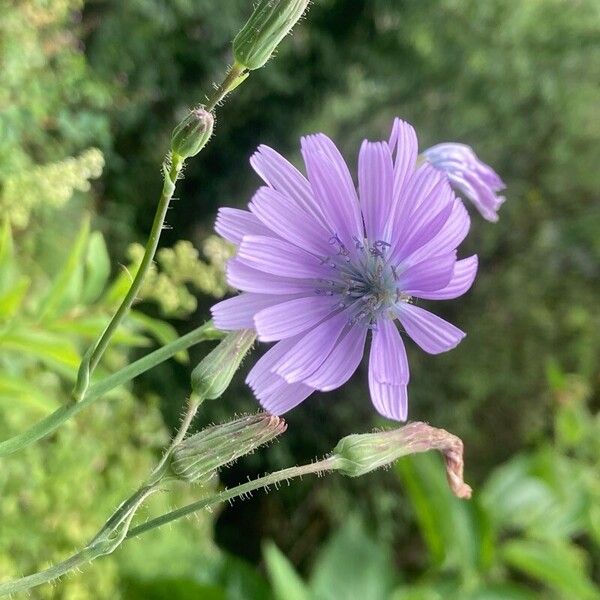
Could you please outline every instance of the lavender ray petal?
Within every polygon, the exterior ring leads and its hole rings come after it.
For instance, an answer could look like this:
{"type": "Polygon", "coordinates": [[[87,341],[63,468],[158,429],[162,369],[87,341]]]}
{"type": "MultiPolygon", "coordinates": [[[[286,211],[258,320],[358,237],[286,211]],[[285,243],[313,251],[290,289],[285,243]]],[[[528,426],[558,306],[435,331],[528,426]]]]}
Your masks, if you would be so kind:
{"type": "Polygon", "coordinates": [[[273,371],[280,375],[289,383],[304,381],[320,367],[337,343],[340,335],[348,323],[348,316],[346,312],[342,312],[323,322],[301,338],[277,364],[273,367],[273,371]]]}
{"type": "Polygon", "coordinates": [[[377,327],[373,332],[370,356],[370,366],[374,380],[379,382],[398,385],[402,384],[406,385],[409,381],[409,366],[405,347],[396,325],[390,318],[380,318],[377,322],[377,327]]]}
{"type": "Polygon", "coordinates": [[[367,332],[367,327],[353,326],[334,348],[322,364],[314,373],[304,380],[306,384],[321,391],[331,391],[341,386],[351,377],[358,367],[363,355],[367,332]]]}
{"type": "Polygon", "coordinates": [[[416,133],[412,125],[395,117],[389,142],[390,148],[394,154],[394,203],[396,204],[400,198],[401,191],[415,169],[418,152],[418,143],[416,133]]]}
{"type": "MultiPolygon", "coordinates": [[[[400,421],[407,420],[407,384],[400,382],[399,374],[403,369],[391,364],[389,354],[381,355],[388,341],[375,342],[375,337],[370,351],[368,377],[370,394],[373,405],[382,416],[400,421]],[[388,372],[387,376],[381,377],[380,374],[388,372]]],[[[408,363],[405,362],[406,377],[408,381],[408,363]]],[[[401,348],[405,349],[400,339],[401,348]]]]}
{"type": "Polygon", "coordinates": [[[272,236],[271,230],[258,220],[257,217],[248,211],[239,209],[225,207],[218,210],[215,226],[215,231],[222,237],[228,241],[236,245],[240,244],[243,237],[245,234],[272,236]]]}
{"type": "Polygon", "coordinates": [[[272,373],[273,366],[284,357],[287,352],[299,341],[300,335],[296,338],[289,338],[281,341],[273,345],[255,364],[248,374],[245,381],[255,391],[266,390],[272,383],[277,376],[272,373]]]}
{"type": "Polygon", "coordinates": [[[249,161],[257,173],[269,186],[287,196],[300,207],[325,226],[325,220],[321,210],[315,199],[313,191],[309,182],[290,162],[273,149],[262,144],[249,161]]]}
{"type": "Polygon", "coordinates": [[[360,203],[365,225],[367,237],[373,241],[377,240],[390,241],[384,238],[385,227],[389,220],[392,207],[392,200],[394,169],[389,145],[384,142],[369,142],[365,140],[362,144],[359,156],[358,169],[360,203]]]}
{"type": "Polygon", "coordinates": [[[226,268],[226,276],[228,285],[234,288],[247,292],[278,295],[283,294],[312,293],[319,284],[315,279],[306,279],[288,278],[270,274],[250,267],[234,257],[228,261],[226,268]]]}
{"type": "Polygon", "coordinates": [[[233,331],[241,329],[254,329],[254,315],[261,310],[271,306],[298,297],[294,295],[270,295],[264,294],[242,293],[237,296],[224,300],[212,306],[211,311],[214,322],[216,328],[226,331],[233,331]]]}
{"type": "Polygon", "coordinates": [[[340,311],[335,300],[328,296],[317,296],[313,295],[288,301],[262,310],[254,315],[254,324],[260,341],[275,341],[295,336],[317,325],[335,311],[340,311]]]}
{"type": "Polygon", "coordinates": [[[354,238],[363,239],[362,217],[355,189],[347,167],[341,156],[329,138],[319,134],[302,138],[302,153],[306,166],[309,180],[330,228],[341,240],[347,249],[354,249],[354,238]]]}
{"type": "Polygon", "coordinates": [[[308,278],[331,279],[333,269],[317,257],[285,241],[264,236],[245,236],[239,247],[237,257],[243,263],[258,270],[275,275],[299,279],[308,278]]]}
{"type": "Polygon", "coordinates": [[[436,354],[445,352],[457,346],[460,341],[466,336],[464,332],[445,320],[422,308],[412,305],[401,303],[396,306],[396,312],[407,334],[425,351],[431,354],[436,354]]]}
{"type": "Polygon", "coordinates": [[[326,229],[316,219],[299,207],[285,195],[269,187],[262,187],[257,192],[249,205],[250,211],[266,226],[281,238],[301,248],[305,248],[311,252],[321,256],[328,255],[332,251],[329,242],[332,232],[326,229]]]}
{"type": "Polygon", "coordinates": [[[411,266],[420,262],[430,256],[448,253],[456,249],[465,238],[470,228],[470,218],[461,199],[455,198],[450,215],[440,231],[428,242],[414,251],[408,256],[403,259],[403,266],[411,266]]]}
{"type": "Polygon", "coordinates": [[[300,404],[314,392],[314,389],[302,383],[295,383],[289,384],[284,379],[279,377],[278,385],[274,386],[266,393],[260,392],[256,394],[259,401],[263,409],[272,414],[279,416],[286,413],[300,404]]]}
{"type": "Polygon", "coordinates": [[[452,277],[448,285],[441,289],[434,291],[415,290],[410,292],[410,295],[424,299],[437,300],[441,300],[457,298],[467,292],[472,285],[476,275],[478,266],[478,259],[477,254],[473,256],[457,261],[455,265],[452,277]]]}
{"type": "Polygon", "coordinates": [[[411,296],[417,295],[414,290],[425,291],[434,291],[443,289],[448,285],[452,278],[456,261],[456,251],[451,253],[430,257],[410,267],[398,276],[398,287],[402,292],[411,296]]]}

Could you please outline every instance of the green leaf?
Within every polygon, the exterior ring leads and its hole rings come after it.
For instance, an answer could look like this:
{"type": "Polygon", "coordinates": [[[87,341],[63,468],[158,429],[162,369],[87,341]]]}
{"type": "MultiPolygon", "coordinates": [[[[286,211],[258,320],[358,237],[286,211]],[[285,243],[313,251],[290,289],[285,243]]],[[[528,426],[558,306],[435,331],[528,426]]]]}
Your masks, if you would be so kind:
{"type": "Polygon", "coordinates": [[[84,254],[89,236],[90,224],[90,217],[86,216],[70,250],[67,258],[45,298],[42,302],[39,309],[39,318],[43,320],[69,308],[80,300],[83,282],[84,254]]]}
{"type": "Polygon", "coordinates": [[[539,594],[533,592],[521,586],[510,583],[501,583],[499,584],[492,584],[483,586],[475,591],[462,596],[463,600],[539,600],[539,594]]]}
{"type": "Polygon", "coordinates": [[[80,361],[80,356],[74,344],[63,336],[37,330],[22,328],[5,331],[0,338],[0,347],[4,350],[15,351],[38,359],[66,376],[73,378],[77,371],[80,361]]]}
{"type": "Polygon", "coordinates": [[[541,517],[553,504],[555,500],[552,491],[549,486],[537,478],[531,476],[532,460],[531,456],[518,456],[507,463],[495,469],[487,481],[481,493],[481,501],[498,526],[511,526],[526,527],[541,517]]]}
{"type": "Polygon", "coordinates": [[[492,560],[493,548],[492,534],[485,511],[481,511],[476,499],[468,503],[453,496],[446,481],[445,470],[441,457],[433,452],[403,458],[397,462],[397,468],[412,504],[422,534],[434,564],[451,566],[461,572],[466,580],[472,580],[477,577],[477,570],[488,566],[492,560]]]}
{"type": "Polygon", "coordinates": [[[286,557],[277,547],[274,543],[270,542],[264,545],[263,552],[269,578],[273,591],[276,600],[310,600],[310,595],[309,590],[286,557]]]}
{"type": "Polygon", "coordinates": [[[219,564],[204,570],[206,571],[201,576],[207,577],[211,581],[221,586],[225,591],[227,600],[264,600],[271,597],[268,582],[259,574],[255,568],[244,561],[231,555],[224,554],[219,564]]]}
{"type": "Polygon", "coordinates": [[[581,551],[570,544],[541,542],[530,540],[515,540],[505,543],[502,549],[502,556],[509,565],[544,584],[566,598],[576,598],[580,600],[598,600],[600,596],[600,590],[591,581],[585,571],[585,565],[581,551]]]}
{"type": "Polygon", "coordinates": [[[8,219],[4,219],[2,225],[0,232],[0,292],[4,292],[11,289],[14,267],[14,248],[11,229],[8,219]]]}
{"type": "Polygon", "coordinates": [[[17,401],[34,409],[47,413],[57,408],[58,404],[54,399],[47,395],[38,387],[29,383],[24,377],[12,376],[0,373],[0,401],[7,400],[11,403],[17,401]]]}
{"type": "Polygon", "coordinates": [[[357,518],[349,518],[344,526],[336,532],[317,556],[310,584],[313,597],[319,600],[337,600],[341,598],[363,600],[380,600],[388,597],[394,585],[394,580],[391,551],[385,544],[370,538],[357,518]]]}
{"type": "MultiPolygon", "coordinates": [[[[95,340],[108,324],[109,318],[105,316],[93,316],[89,317],[74,319],[60,319],[47,324],[47,330],[53,332],[70,334],[90,340],[95,340]]],[[[111,338],[111,345],[123,345],[129,347],[148,347],[151,343],[150,338],[128,330],[125,326],[120,326],[111,338]]]]}
{"type": "Polygon", "coordinates": [[[0,296],[0,321],[7,321],[13,318],[20,308],[30,286],[31,280],[26,276],[22,276],[16,283],[12,285],[10,289],[0,296]]]}
{"type": "Polygon", "coordinates": [[[124,583],[124,589],[125,597],[129,600],[162,600],[166,598],[173,600],[228,600],[224,589],[215,585],[209,585],[200,583],[190,578],[162,578],[143,580],[128,578],[124,583]]]}
{"type": "Polygon", "coordinates": [[[111,262],[103,235],[100,232],[96,231],[90,234],[85,260],[85,274],[82,295],[82,302],[88,305],[94,303],[102,294],[108,282],[111,271],[111,262]]]}
{"type": "MultiPolygon", "coordinates": [[[[128,318],[148,333],[154,337],[159,344],[165,345],[177,339],[179,335],[176,329],[169,323],[161,320],[153,318],[139,311],[131,311],[128,318]]],[[[176,360],[182,363],[189,363],[189,357],[186,350],[175,355],[176,360]]]]}
{"type": "Polygon", "coordinates": [[[460,595],[460,587],[458,582],[454,580],[433,583],[401,585],[394,591],[389,600],[457,600],[462,597],[460,595]]]}

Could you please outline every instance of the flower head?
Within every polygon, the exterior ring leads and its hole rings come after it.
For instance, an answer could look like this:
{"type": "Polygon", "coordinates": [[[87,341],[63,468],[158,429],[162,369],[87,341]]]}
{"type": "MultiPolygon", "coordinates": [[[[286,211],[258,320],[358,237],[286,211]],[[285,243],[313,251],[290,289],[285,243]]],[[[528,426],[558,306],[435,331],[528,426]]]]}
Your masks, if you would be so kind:
{"type": "Polygon", "coordinates": [[[424,151],[423,155],[433,166],[446,174],[452,186],[466,197],[471,200],[479,212],[486,220],[494,222],[498,220],[497,212],[506,198],[496,194],[506,187],[498,174],[488,165],[482,162],[468,145],[456,143],[443,143],[434,146],[424,151]]]}
{"type": "Polygon", "coordinates": [[[254,327],[260,341],[277,342],[256,364],[246,379],[263,407],[271,413],[282,414],[299,404],[315,390],[330,391],[344,384],[359,366],[370,331],[369,387],[373,404],[380,414],[396,420],[406,420],[409,370],[405,348],[396,323],[425,351],[434,354],[453,349],[465,335],[460,329],[415,304],[416,299],[448,299],[458,297],[470,288],[477,270],[477,256],[457,260],[456,249],[468,232],[470,221],[462,202],[456,198],[445,176],[428,163],[416,168],[417,140],[413,127],[396,119],[390,142],[363,142],[358,160],[358,193],[346,164],[333,142],[322,133],[302,138],[301,144],[307,179],[276,151],[262,145],[251,159],[251,164],[267,185],[256,192],[247,211],[228,208],[220,209],[215,230],[238,247],[236,256],[227,264],[228,283],[243,292],[212,307],[215,326],[226,331],[254,327]]]}

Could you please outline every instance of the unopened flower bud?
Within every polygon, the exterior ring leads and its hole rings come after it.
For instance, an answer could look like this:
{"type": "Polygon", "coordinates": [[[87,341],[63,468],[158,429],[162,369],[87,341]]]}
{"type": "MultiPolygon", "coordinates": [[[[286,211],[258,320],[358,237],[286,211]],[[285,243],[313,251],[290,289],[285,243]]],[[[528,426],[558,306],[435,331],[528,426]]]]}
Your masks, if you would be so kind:
{"type": "Polygon", "coordinates": [[[251,453],[257,448],[269,442],[285,431],[287,426],[283,419],[267,413],[258,414],[242,417],[229,422],[209,427],[186,439],[177,446],[173,453],[172,468],[176,475],[185,480],[200,483],[205,483],[211,479],[221,467],[230,464],[242,456],[251,453]]]}
{"type": "Polygon", "coordinates": [[[215,399],[221,396],[230,383],[242,360],[254,342],[256,335],[253,330],[240,330],[229,334],[205,357],[201,361],[192,372],[191,379],[191,386],[195,395],[202,399],[215,399]]]}
{"type": "Polygon", "coordinates": [[[174,129],[171,140],[171,149],[174,154],[184,159],[194,156],[204,147],[209,140],[212,134],[214,123],[214,118],[212,114],[200,107],[191,111],[174,129]]]}
{"type": "Polygon", "coordinates": [[[463,481],[463,443],[458,437],[442,429],[438,429],[421,422],[415,422],[398,429],[365,434],[353,434],[342,439],[333,450],[333,457],[337,463],[337,470],[348,476],[357,477],[381,467],[389,465],[402,456],[438,449],[444,457],[449,485],[455,495],[461,498],[470,498],[471,488],[463,481]]]}
{"type": "Polygon", "coordinates": [[[252,70],[260,68],[265,64],[281,41],[290,31],[300,18],[308,6],[309,0],[260,0],[250,18],[235,38],[233,42],[233,51],[236,62],[247,69],[252,70]]]}

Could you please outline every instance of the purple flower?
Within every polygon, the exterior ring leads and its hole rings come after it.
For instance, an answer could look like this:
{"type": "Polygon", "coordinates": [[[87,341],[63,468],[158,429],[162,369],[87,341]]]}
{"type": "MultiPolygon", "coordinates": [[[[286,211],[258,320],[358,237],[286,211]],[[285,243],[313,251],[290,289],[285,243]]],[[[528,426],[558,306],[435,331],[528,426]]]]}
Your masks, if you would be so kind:
{"type": "Polygon", "coordinates": [[[434,146],[424,151],[423,155],[433,166],[446,174],[452,186],[458,191],[471,200],[479,212],[486,220],[494,222],[498,220],[497,211],[505,200],[505,198],[496,194],[505,188],[503,181],[491,167],[480,160],[469,146],[457,143],[443,143],[434,146]]]}
{"type": "Polygon", "coordinates": [[[346,163],[332,141],[322,133],[302,138],[301,146],[308,179],[270,147],[260,146],[250,162],[267,185],[256,192],[247,211],[223,207],[218,213],[216,232],[238,246],[236,255],[227,265],[227,280],[243,293],[214,305],[212,312],[216,327],[225,330],[255,328],[261,341],[278,341],[256,364],[246,379],[263,407],[271,413],[282,414],[299,404],[315,390],[328,391],[338,388],[350,378],[361,362],[368,332],[372,331],[368,381],[373,404],[379,413],[395,420],[406,420],[409,370],[405,347],[395,321],[425,352],[437,354],[454,348],[466,334],[458,328],[415,304],[415,299],[441,300],[458,297],[470,288],[477,270],[477,256],[457,260],[456,249],[469,231],[470,221],[462,202],[456,198],[445,176],[428,163],[416,168],[417,140],[412,126],[396,118],[389,143],[363,141],[358,166],[358,194],[346,163]]]}

